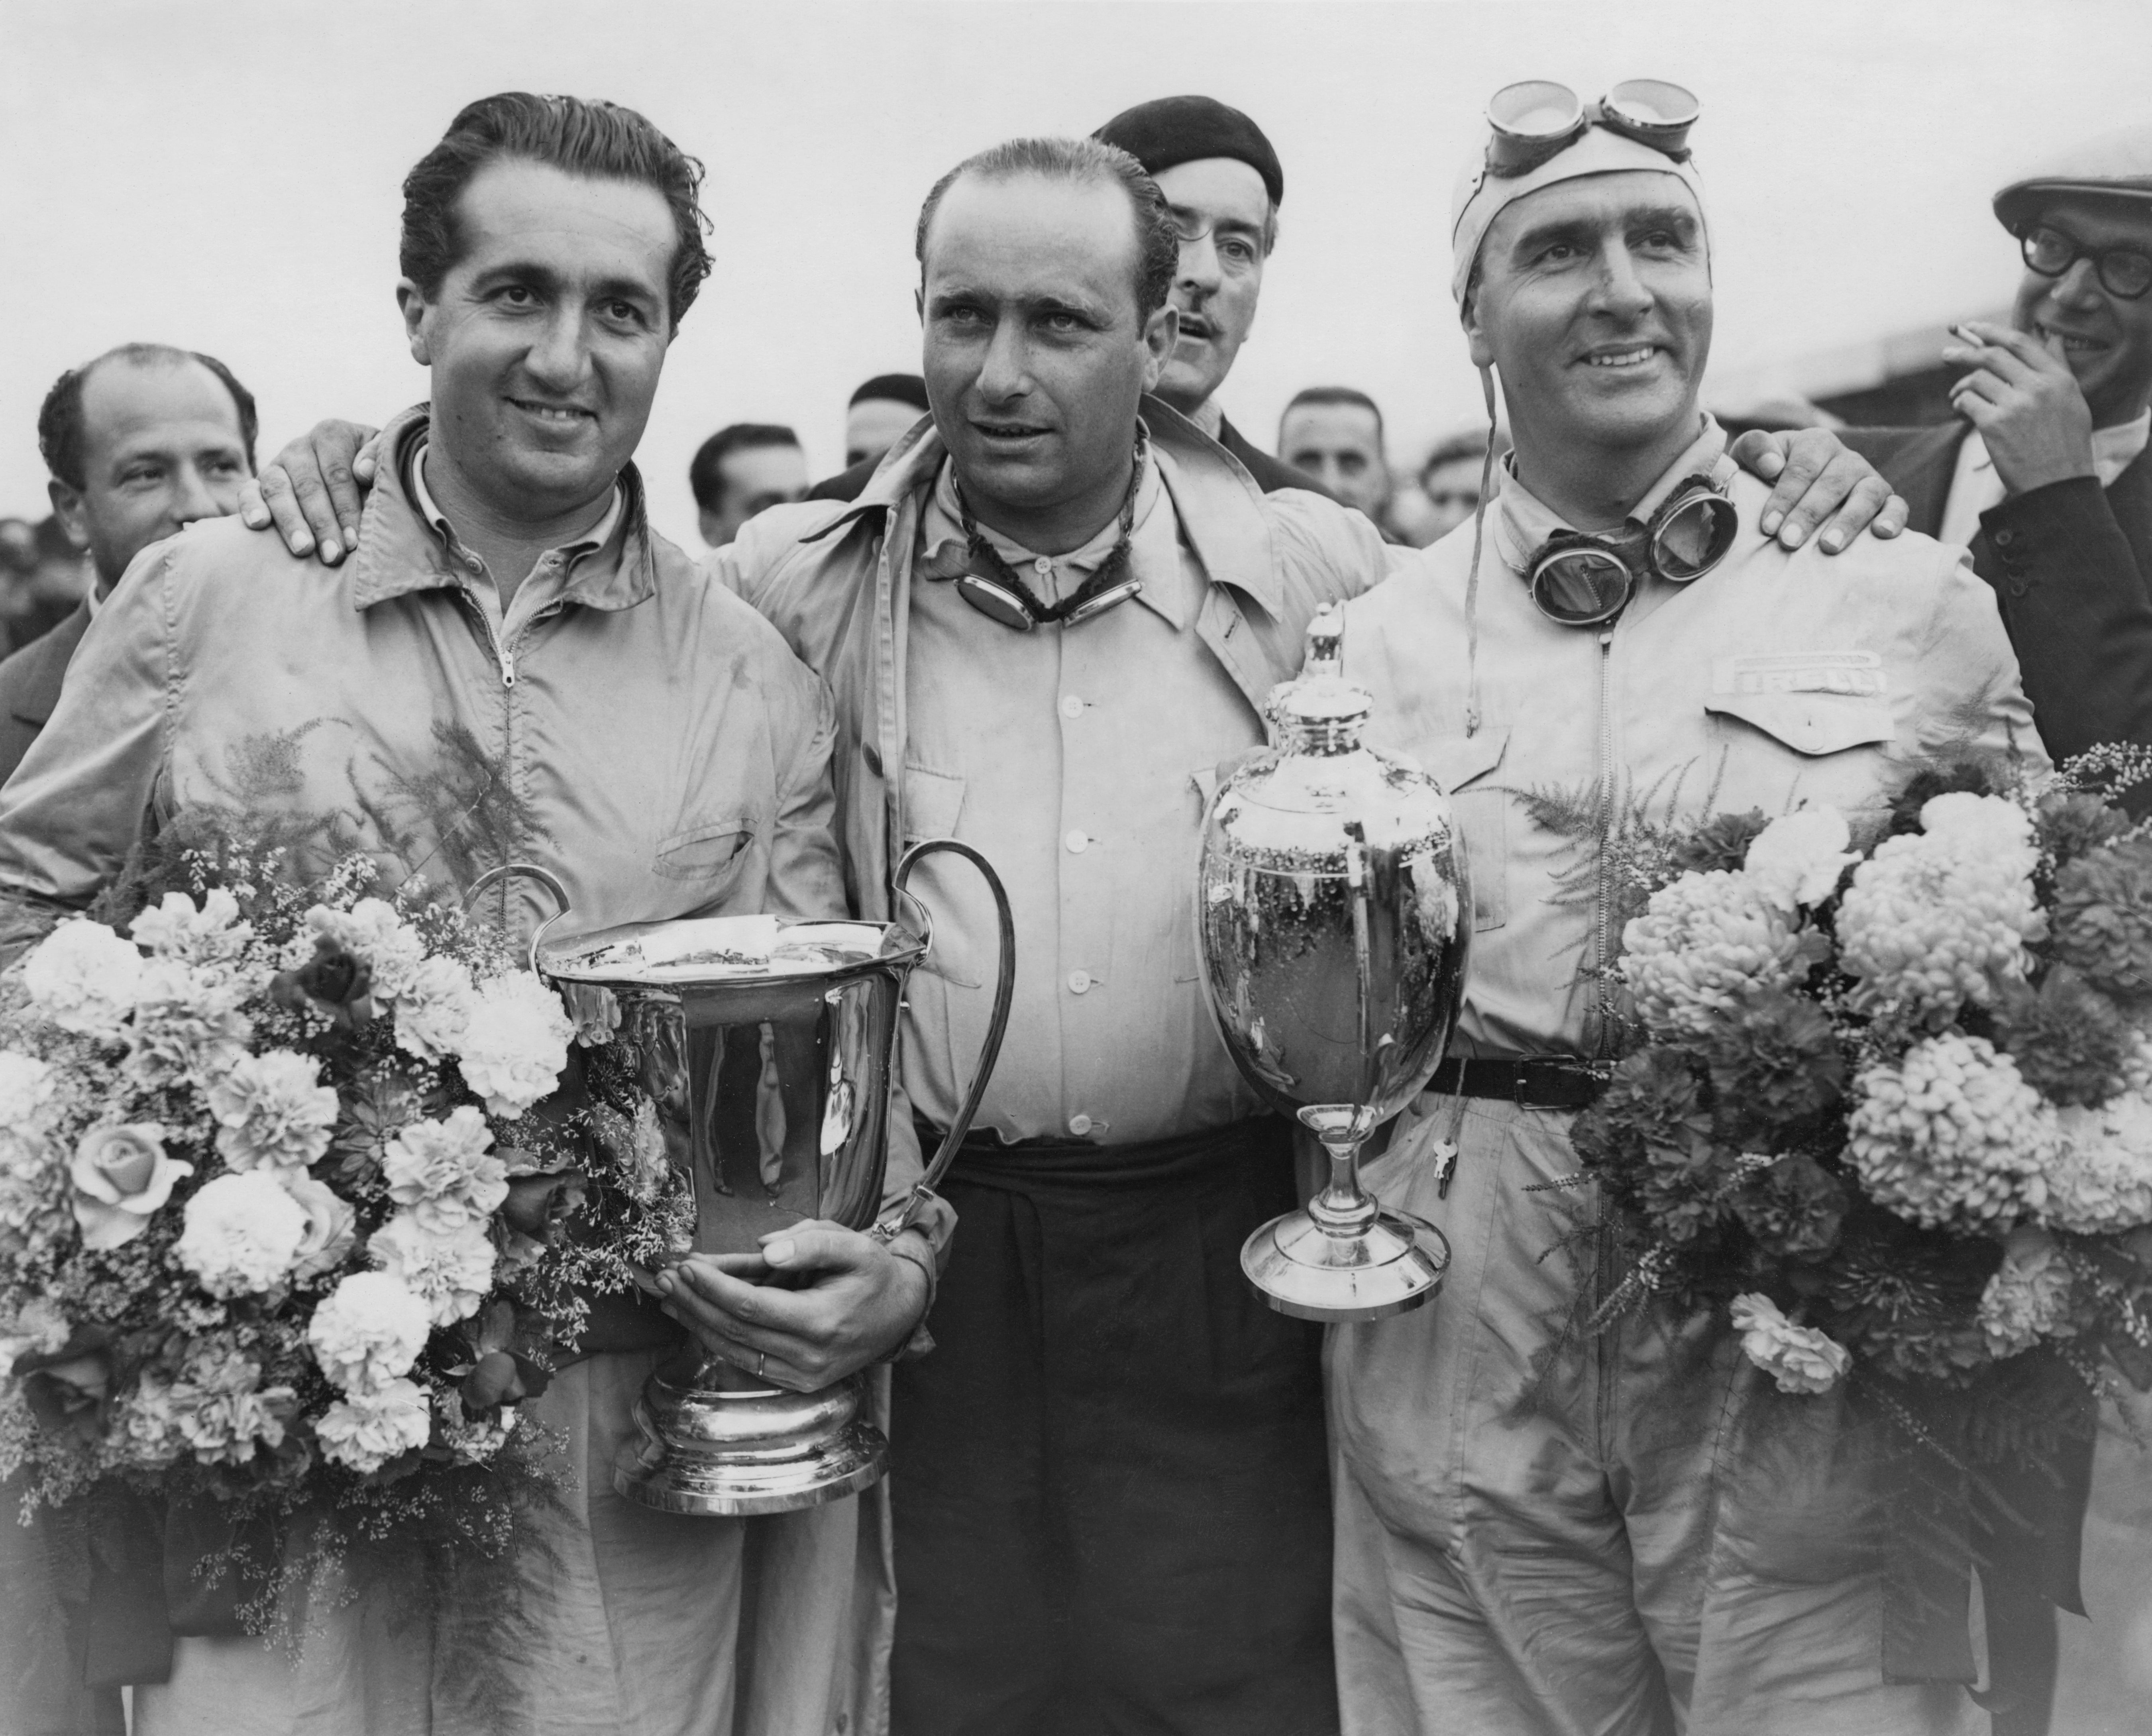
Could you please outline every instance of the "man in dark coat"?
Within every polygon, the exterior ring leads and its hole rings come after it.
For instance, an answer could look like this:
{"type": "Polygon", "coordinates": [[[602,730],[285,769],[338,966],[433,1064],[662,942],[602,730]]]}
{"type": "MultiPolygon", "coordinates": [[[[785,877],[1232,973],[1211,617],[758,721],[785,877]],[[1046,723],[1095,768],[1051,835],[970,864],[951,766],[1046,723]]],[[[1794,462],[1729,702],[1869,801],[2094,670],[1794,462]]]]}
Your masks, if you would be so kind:
{"type": "Polygon", "coordinates": [[[48,490],[56,516],[72,544],[89,554],[95,575],[93,591],[60,624],[0,662],[0,782],[13,773],[53,712],[68,665],[98,607],[138,553],[201,519],[227,515],[238,510],[240,485],[254,473],[257,418],[254,399],[221,361],[163,345],[124,345],[61,376],[47,396],[39,417],[38,441],[50,474],[48,490]]]}
{"type": "Polygon", "coordinates": [[[1911,506],[1911,528],[1970,546],[1977,571],[1994,586],[2045,744],[2058,762],[2099,742],[2152,740],[2152,126],[2098,140],[1997,192],[1993,207],[2002,225],[2019,237],[2026,263],[2009,329],[1968,321],[1944,358],[1968,368],[1952,389],[1958,419],[1936,428],[1849,430],[1846,442],[1875,464],[1911,506]]]}

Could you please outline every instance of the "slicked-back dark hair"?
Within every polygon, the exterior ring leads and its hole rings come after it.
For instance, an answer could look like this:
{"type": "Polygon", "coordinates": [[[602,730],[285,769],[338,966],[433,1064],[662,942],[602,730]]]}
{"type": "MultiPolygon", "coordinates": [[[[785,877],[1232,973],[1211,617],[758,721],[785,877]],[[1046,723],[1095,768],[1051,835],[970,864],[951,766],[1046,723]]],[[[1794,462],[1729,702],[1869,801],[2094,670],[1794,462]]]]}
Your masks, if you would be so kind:
{"type": "Polygon", "coordinates": [[[1145,319],[1166,303],[1177,268],[1179,245],[1167,202],[1155,180],[1129,153],[1094,139],[1043,137],[1012,140],[972,155],[942,176],[926,195],[916,229],[915,253],[923,272],[926,245],[933,217],[947,188],[967,175],[997,180],[1031,174],[1080,185],[1108,184],[1119,186],[1129,201],[1138,246],[1134,287],[1140,319],[1145,319]]]}
{"type": "Polygon", "coordinates": [[[159,343],[134,343],[120,345],[59,376],[43,401],[38,421],[38,444],[50,475],[78,491],[86,487],[85,452],[86,435],[83,403],[84,385],[93,373],[107,363],[121,362],[138,367],[175,367],[197,363],[212,373],[230,393],[236,409],[249,473],[255,471],[258,415],[255,398],[222,362],[211,356],[159,343]]]}
{"type": "Polygon", "coordinates": [[[668,318],[677,328],[713,267],[703,237],[709,225],[698,204],[703,168],[633,109],[600,100],[507,91],[473,102],[459,113],[441,140],[406,175],[399,256],[400,270],[430,301],[464,250],[456,209],[462,193],[480,170],[496,160],[520,160],[549,166],[580,177],[638,182],[661,193],[673,216],[678,241],[668,282],[668,318]]]}
{"type": "Polygon", "coordinates": [[[721,510],[725,484],[721,467],[724,460],[735,452],[774,447],[799,447],[800,444],[794,429],[781,424],[738,424],[728,425],[703,442],[693,456],[689,467],[689,485],[699,510],[721,510]]]}
{"type": "Polygon", "coordinates": [[[1384,422],[1379,406],[1368,394],[1356,388],[1343,386],[1321,385],[1303,388],[1294,395],[1281,414],[1281,429],[1286,419],[1297,408],[1311,406],[1349,407],[1364,409],[1373,415],[1377,427],[1378,445],[1384,442],[1384,422]]]}

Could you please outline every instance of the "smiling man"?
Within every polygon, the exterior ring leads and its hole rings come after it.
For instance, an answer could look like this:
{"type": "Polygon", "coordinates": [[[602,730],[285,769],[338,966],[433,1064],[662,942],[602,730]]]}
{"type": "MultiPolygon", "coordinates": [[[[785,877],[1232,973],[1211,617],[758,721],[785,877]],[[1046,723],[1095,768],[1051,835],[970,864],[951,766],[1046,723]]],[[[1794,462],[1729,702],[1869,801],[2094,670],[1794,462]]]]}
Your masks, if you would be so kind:
{"type": "Polygon", "coordinates": [[[1713,1312],[1653,1297],[1596,1329],[1591,1317],[1623,1276],[1595,1190],[1579,1182],[1570,1119],[1599,1092],[1625,1041],[1617,954],[1625,914],[1615,862],[1631,824],[1686,827],[1712,814],[1784,813],[1808,802],[1871,815],[1922,754],[1965,749],[2042,758],[1992,596],[1953,550],[1922,537],[1860,541],[1832,561],[1764,537],[1765,490],[1728,460],[1723,434],[1698,407],[1715,313],[1703,183],[1674,119],[1645,142],[1594,108],[1522,154],[1488,147],[1469,165],[1455,205],[1453,286],[1473,362],[1498,376],[1515,444],[1506,480],[1478,526],[1456,531],[1347,610],[1346,671],[1373,690],[1375,736],[1429,768],[1450,791],[1469,850],[1475,914],[1472,977],[1453,1052],[1367,1177],[1384,1201],[1440,1226],[1455,1255],[1435,1305],[1388,1321],[1336,1327],[1328,1355],[1337,1483],[1337,1648],[1345,1727],[1354,1736],[1450,1731],[1874,1736],[1965,1728],[1972,1661],[1962,1622],[1924,1655],[1907,1649],[1921,1612],[1907,1596],[1880,1414],[1849,1393],[1780,1394],[1713,1312]]]}
{"type": "MultiPolygon", "coordinates": [[[[452,889],[508,860],[542,863],[566,884],[577,926],[740,911],[826,917],[845,909],[832,830],[830,699],[768,623],[651,530],[632,463],[672,338],[708,272],[696,164],[633,110],[569,98],[505,94],[469,105],[405,181],[398,302],[411,356],[429,372],[430,402],[394,419],[348,563],[330,571],[235,524],[199,525],[138,559],[84,640],[50,725],[0,799],[0,886],[16,937],[96,896],[142,839],[190,803],[217,802],[321,821],[325,852],[358,847],[452,889]]],[[[520,1561],[519,1616],[496,1635],[520,1703],[478,1708],[484,1724],[580,1736],[712,1736],[841,1728],[875,1703],[888,1617],[879,1528],[855,1497],[802,1513],[740,1520],[662,1515],[616,1495],[609,1472],[647,1373],[683,1341],[664,1315],[616,1294],[591,1297],[590,1328],[520,1419],[563,1443],[561,1502],[532,1515],[547,1548],[520,1561]]],[[[432,1618],[484,1622],[485,1611],[393,1608],[378,1591],[348,1607],[311,1609],[298,1667],[273,1642],[195,1627],[171,1645],[168,1668],[134,1678],[137,1733],[414,1731],[466,1727],[468,1682],[434,1671],[432,1618]]],[[[934,1251],[912,1231],[891,1243],[810,1226],[766,1256],[809,1280],[797,1290],[752,1289],[760,1345],[746,1360],[774,1382],[806,1390],[875,1362],[903,1343],[927,1304],[934,1251]]],[[[553,909],[526,880],[487,895],[480,912],[520,937],[553,909]]],[[[901,1198],[918,1173],[908,1137],[892,1151],[890,1185],[901,1198]]],[[[195,1562],[177,1558],[152,1582],[187,1588],[195,1562]]]]}
{"type": "Polygon", "coordinates": [[[2152,742],[2152,127],[2140,127],[2079,146],[1995,195],[1995,216],[2018,240],[2025,265],[2008,329],[1968,322],[1943,357],[1965,369],[1952,389],[1959,419],[1936,429],[1852,430],[1847,442],[1873,459],[1911,505],[1913,527],[1970,548],[1977,571],[1994,586],[2049,748],[2063,758],[2102,741],[2152,742]]]}
{"type": "Polygon", "coordinates": [[[220,361],[156,343],[121,346],[58,378],[39,412],[38,432],[54,512],[70,542],[91,556],[94,584],[80,607],[48,633],[0,662],[0,782],[11,774],[52,713],[66,668],[91,619],[137,553],[199,520],[236,513],[242,483],[254,473],[257,419],[254,398],[220,361]]]}

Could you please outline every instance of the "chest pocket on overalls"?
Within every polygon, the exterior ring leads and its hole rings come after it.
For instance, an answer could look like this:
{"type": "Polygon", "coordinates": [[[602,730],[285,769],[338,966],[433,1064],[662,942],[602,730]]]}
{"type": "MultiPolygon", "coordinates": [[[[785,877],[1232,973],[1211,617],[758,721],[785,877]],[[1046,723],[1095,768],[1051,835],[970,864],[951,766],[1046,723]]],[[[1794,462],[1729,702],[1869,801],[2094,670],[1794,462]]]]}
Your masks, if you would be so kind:
{"type": "Polygon", "coordinates": [[[657,876],[667,880],[697,883],[699,893],[715,899],[738,872],[755,833],[754,816],[739,815],[707,820],[675,833],[659,842],[653,866],[657,876]]]}
{"type": "MultiPolygon", "coordinates": [[[[983,984],[982,961],[972,957],[969,941],[952,914],[962,897],[989,898],[972,867],[948,853],[924,858],[907,883],[936,921],[932,944],[919,967],[961,987],[977,988],[983,984]]],[[[905,848],[927,839],[955,836],[966,795],[966,781],[962,776],[933,770],[907,762],[902,769],[903,843],[905,848]]]]}
{"type": "Polygon", "coordinates": [[[1509,792],[1491,784],[1491,776],[1500,767],[1510,734],[1508,726],[1485,726],[1474,733],[1435,738],[1414,743],[1411,755],[1444,786],[1464,834],[1473,891],[1474,932],[1503,927],[1507,920],[1506,835],[1509,792]]]}
{"type": "Polygon", "coordinates": [[[1804,757],[1819,758],[1861,747],[1887,744],[1895,739],[1896,727],[1880,659],[1873,653],[1846,651],[1740,656],[1714,660],[1713,688],[1704,703],[1708,713],[1750,727],[1804,757]]]}

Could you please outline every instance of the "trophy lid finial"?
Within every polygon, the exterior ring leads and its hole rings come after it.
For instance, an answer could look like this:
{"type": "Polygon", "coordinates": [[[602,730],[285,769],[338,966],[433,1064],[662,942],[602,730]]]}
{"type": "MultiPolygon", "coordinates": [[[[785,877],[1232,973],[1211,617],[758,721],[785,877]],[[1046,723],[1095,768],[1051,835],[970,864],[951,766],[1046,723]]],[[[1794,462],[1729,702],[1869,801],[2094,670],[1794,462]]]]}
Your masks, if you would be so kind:
{"type": "Polygon", "coordinates": [[[1337,740],[1335,746],[1350,746],[1357,739],[1357,728],[1371,713],[1373,699],[1368,690],[1344,678],[1342,667],[1345,622],[1342,607],[1335,602],[1323,603],[1307,628],[1307,652],[1301,676],[1281,692],[1276,709],[1282,723],[1332,736],[1342,725],[1349,728],[1349,739],[1337,740]]]}

